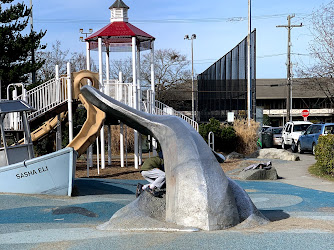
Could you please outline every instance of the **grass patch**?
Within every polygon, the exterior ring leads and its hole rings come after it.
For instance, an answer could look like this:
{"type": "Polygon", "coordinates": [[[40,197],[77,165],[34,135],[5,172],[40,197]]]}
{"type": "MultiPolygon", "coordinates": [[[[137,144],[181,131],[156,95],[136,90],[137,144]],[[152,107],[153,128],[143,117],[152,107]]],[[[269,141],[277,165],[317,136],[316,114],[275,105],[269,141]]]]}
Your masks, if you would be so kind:
{"type": "Polygon", "coordinates": [[[311,166],[310,166],[308,170],[310,174],[311,174],[317,177],[322,178],[327,180],[332,181],[334,182],[334,176],[326,174],[327,173],[323,173],[319,167],[315,164],[311,166]]]}

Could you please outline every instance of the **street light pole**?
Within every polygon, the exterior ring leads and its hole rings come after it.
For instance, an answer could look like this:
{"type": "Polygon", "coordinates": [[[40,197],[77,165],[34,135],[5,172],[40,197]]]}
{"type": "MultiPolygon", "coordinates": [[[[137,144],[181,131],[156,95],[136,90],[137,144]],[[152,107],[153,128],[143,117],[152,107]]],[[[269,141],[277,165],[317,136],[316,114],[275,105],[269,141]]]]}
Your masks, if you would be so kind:
{"type": "MultiPolygon", "coordinates": [[[[85,34],[86,39],[87,37],[87,35],[92,33],[93,31],[93,29],[89,29],[89,31],[88,32],[84,32],[84,30],[83,29],[79,29],[79,31],[81,34],[85,34]]],[[[84,42],[84,38],[82,37],[80,37],[80,41],[84,42]]]]}
{"type": "Polygon", "coordinates": [[[184,39],[187,40],[191,40],[191,50],[192,66],[192,73],[191,77],[192,83],[192,120],[195,120],[195,109],[194,92],[194,65],[193,46],[193,40],[196,39],[196,34],[192,34],[192,35],[190,38],[189,35],[185,35],[184,39]]]}
{"type": "Polygon", "coordinates": [[[251,79],[252,81],[251,68],[251,0],[248,0],[248,27],[247,46],[247,115],[248,125],[250,126],[251,115],[252,107],[252,84],[251,79]]]}

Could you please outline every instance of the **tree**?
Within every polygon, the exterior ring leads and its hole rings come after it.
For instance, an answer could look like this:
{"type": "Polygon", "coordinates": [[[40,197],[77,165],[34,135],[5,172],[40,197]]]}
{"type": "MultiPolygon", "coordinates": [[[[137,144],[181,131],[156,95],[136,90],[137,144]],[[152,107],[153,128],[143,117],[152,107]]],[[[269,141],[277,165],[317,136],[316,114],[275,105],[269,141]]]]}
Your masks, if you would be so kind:
{"type": "MultiPolygon", "coordinates": [[[[86,55],[82,52],[75,52],[70,54],[68,49],[66,50],[62,50],[60,41],[56,39],[56,42],[51,45],[51,51],[42,51],[37,54],[37,57],[45,62],[41,68],[37,72],[38,82],[41,83],[45,82],[55,77],[55,66],[58,65],[59,69],[59,74],[62,75],[67,73],[67,62],[69,61],[71,64],[71,72],[76,72],[81,70],[86,69],[86,55]]],[[[91,64],[91,71],[97,71],[97,68],[93,61],[91,64]]]]}
{"type": "Polygon", "coordinates": [[[43,65],[44,61],[39,59],[32,61],[33,51],[46,48],[39,43],[46,33],[42,31],[38,32],[32,31],[24,35],[24,31],[28,25],[31,9],[29,8],[23,3],[12,4],[13,0],[0,0],[0,77],[2,82],[1,89],[2,94],[6,93],[6,87],[11,83],[26,82],[29,77],[29,73],[36,71],[43,65]]]}
{"type": "MultiPolygon", "coordinates": [[[[188,68],[189,66],[189,62],[186,57],[186,56],[175,50],[171,49],[160,49],[155,51],[155,83],[157,96],[156,97],[158,100],[164,96],[166,96],[161,93],[164,91],[173,88],[178,85],[184,83],[191,78],[191,72],[188,68]]],[[[129,57],[123,60],[116,60],[112,61],[111,65],[111,69],[110,73],[112,78],[117,79],[120,71],[123,73],[123,82],[132,82],[132,59],[129,57]]],[[[149,87],[151,80],[151,64],[150,53],[148,53],[143,55],[140,65],[141,73],[140,77],[141,79],[141,85],[145,87],[149,87]]]]}
{"type": "Polygon", "coordinates": [[[119,77],[119,72],[123,72],[122,73],[123,82],[132,82],[132,61],[131,57],[128,57],[128,58],[117,60],[112,60],[111,63],[110,75],[111,79],[118,79],[119,77]]]}
{"type": "Polygon", "coordinates": [[[317,11],[313,12],[311,21],[312,25],[311,32],[314,37],[310,44],[309,49],[313,64],[309,66],[304,65],[299,67],[297,70],[298,77],[309,78],[308,84],[311,89],[317,88],[324,92],[331,102],[334,103],[334,99],[333,86],[334,82],[333,78],[334,74],[334,8],[334,0],[329,3],[319,8],[317,11]]]}
{"type": "MultiPolygon", "coordinates": [[[[154,60],[155,68],[155,83],[156,87],[157,99],[161,96],[161,92],[170,88],[174,87],[179,84],[184,83],[189,79],[191,79],[191,72],[188,68],[189,66],[189,62],[186,57],[179,52],[173,49],[161,49],[156,51],[155,52],[155,62],[154,60]]],[[[141,76],[144,80],[144,84],[149,84],[151,80],[150,61],[150,54],[143,55],[143,60],[141,64],[141,76]]]]}

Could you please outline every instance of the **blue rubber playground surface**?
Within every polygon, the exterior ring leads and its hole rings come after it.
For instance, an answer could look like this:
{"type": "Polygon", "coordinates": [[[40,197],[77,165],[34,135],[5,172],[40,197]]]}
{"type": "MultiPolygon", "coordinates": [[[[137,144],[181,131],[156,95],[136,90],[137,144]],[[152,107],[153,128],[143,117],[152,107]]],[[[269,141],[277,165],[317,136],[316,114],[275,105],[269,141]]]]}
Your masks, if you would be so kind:
{"type": "MultiPolygon", "coordinates": [[[[225,230],[210,232],[187,233],[145,232],[112,232],[95,230],[96,226],[109,220],[115,212],[135,199],[136,180],[96,179],[78,179],[74,182],[78,192],[78,196],[68,197],[17,195],[0,194],[0,249],[204,249],[320,249],[334,249],[334,236],[333,229],[325,230],[294,230],[256,233],[256,232],[247,233],[225,230]]],[[[334,194],[295,186],[274,181],[236,181],[244,188],[260,211],[272,221],[280,221],[292,217],[298,217],[315,219],[334,222],[334,194]]]]}

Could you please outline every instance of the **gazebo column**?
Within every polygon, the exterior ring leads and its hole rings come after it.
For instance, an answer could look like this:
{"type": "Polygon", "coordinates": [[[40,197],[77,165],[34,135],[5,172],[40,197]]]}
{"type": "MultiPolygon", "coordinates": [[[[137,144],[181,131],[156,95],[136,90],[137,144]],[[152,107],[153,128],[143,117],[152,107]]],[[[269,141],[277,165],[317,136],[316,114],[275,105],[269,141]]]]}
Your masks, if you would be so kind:
{"type": "MultiPolygon", "coordinates": [[[[120,122],[120,155],[121,167],[124,167],[124,129],[123,124],[124,123],[120,122]]],[[[122,72],[119,72],[119,83],[121,86],[119,86],[119,87],[121,91],[121,96],[122,94],[122,89],[123,85],[122,85],[123,81],[122,72]]]]}
{"type": "MultiPolygon", "coordinates": [[[[109,46],[110,45],[106,44],[106,81],[105,90],[105,94],[109,96],[110,88],[110,82],[109,84],[110,76],[110,64],[109,60],[110,60],[109,46]]],[[[109,166],[112,164],[112,160],[111,143],[111,125],[109,124],[107,125],[108,137],[108,164],[109,166]]]]}
{"type": "MultiPolygon", "coordinates": [[[[89,178],[89,168],[93,166],[93,150],[92,145],[90,145],[87,150],[86,155],[87,153],[87,175],[89,178]]],[[[89,42],[86,42],[86,66],[87,70],[90,70],[90,57],[89,42]]],[[[91,85],[91,83],[88,79],[88,85],[91,85]]]]}
{"type": "MultiPolygon", "coordinates": [[[[150,96],[151,104],[151,112],[154,113],[155,109],[155,85],[154,62],[154,41],[152,41],[151,44],[150,58],[151,70],[151,98],[150,96]]],[[[153,156],[156,156],[157,154],[156,150],[157,148],[157,143],[155,139],[155,138],[152,137],[153,152],[153,156]]]]}
{"type": "MultiPolygon", "coordinates": [[[[137,71],[136,48],[136,37],[132,37],[132,61],[133,81],[133,87],[134,99],[134,103],[133,107],[134,109],[138,109],[138,102],[137,83],[137,71]]],[[[139,168],[138,161],[138,134],[137,130],[134,130],[134,159],[135,169],[137,169],[139,168]]]]}
{"type": "MultiPolygon", "coordinates": [[[[140,80],[140,46],[137,46],[137,86],[138,104],[138,110],[142,111],[141,110],[142,96],[140,80]]],[[[139,158],[138,156],[139,165],[142,165],[142,137],[140,133],[138,133],[138,142],[139,158]]]]}
{"type": "MultiPolygon", "coordinates": [[[[98,39],[98,44],[99,62],[99,73],[100,91],[103,92],[104,92],[103,79],[103,69],[102,50],[102,39],[100,36],[98,39]]],[[[101,168],[104,169],[105,167],[105,149],[104,130],[104,123],[100,131],[101,145],[101,168]]]]}

